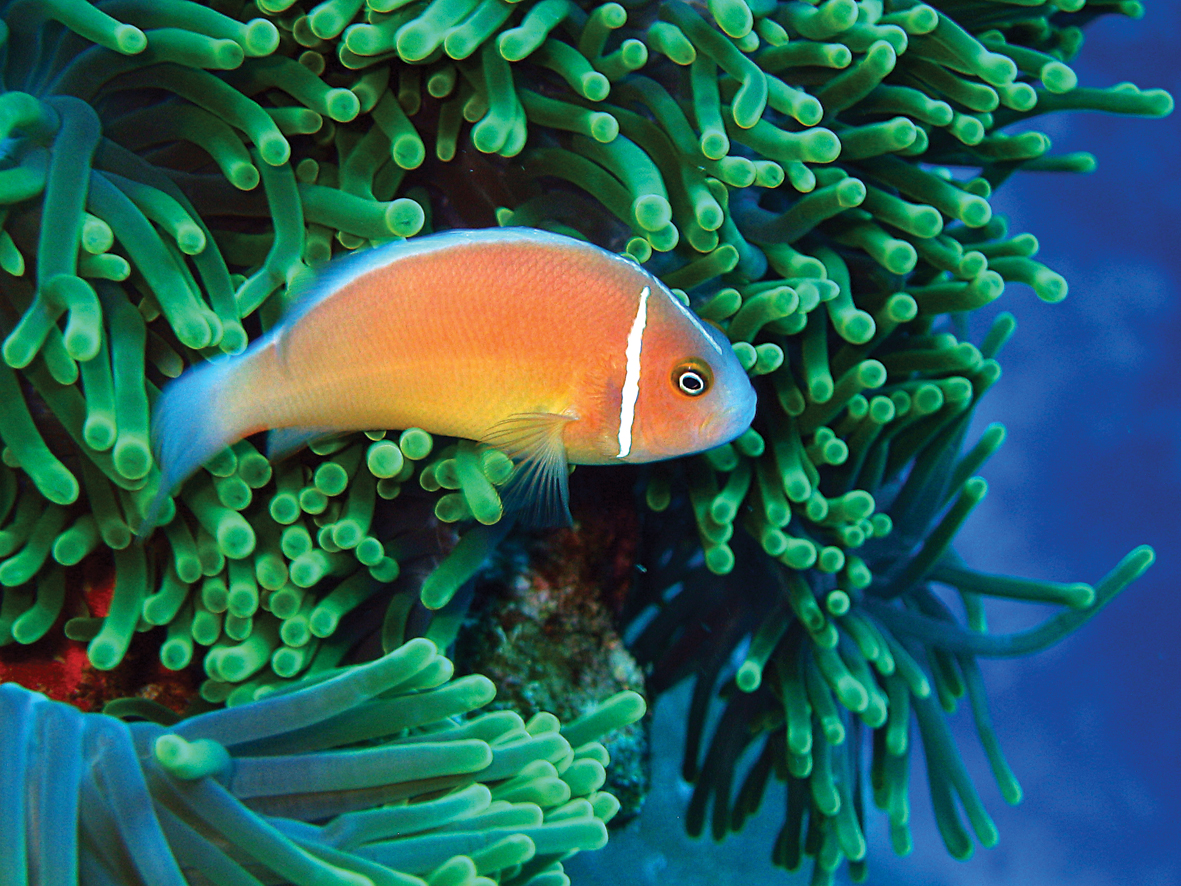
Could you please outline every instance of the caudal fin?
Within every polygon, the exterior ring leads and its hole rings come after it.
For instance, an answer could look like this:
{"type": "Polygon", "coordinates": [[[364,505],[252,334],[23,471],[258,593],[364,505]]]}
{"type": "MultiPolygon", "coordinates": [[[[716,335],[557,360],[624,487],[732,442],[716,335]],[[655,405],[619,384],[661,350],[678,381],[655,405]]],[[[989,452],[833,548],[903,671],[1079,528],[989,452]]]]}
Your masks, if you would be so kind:
{"type": "Polygon", "coordinates": [[[161,473],[161,496],[171,493],[180,483],[221,450],[242,437],[240,430],[231,419],[232,410],[227,409],[226,397],[242,359],[229,357],[192,367],[165,387],[155,404],[151,432],[153,451],[161,473]]]}

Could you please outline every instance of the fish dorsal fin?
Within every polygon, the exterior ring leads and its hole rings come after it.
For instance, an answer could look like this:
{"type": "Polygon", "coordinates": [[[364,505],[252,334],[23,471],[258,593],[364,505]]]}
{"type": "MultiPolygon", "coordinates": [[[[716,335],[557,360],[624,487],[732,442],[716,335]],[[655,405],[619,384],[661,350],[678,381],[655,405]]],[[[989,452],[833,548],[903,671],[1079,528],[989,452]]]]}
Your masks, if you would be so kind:
{"type": "Polygon", "coordinates": [[[466,244],[524,241],[562,246],[577,245],[579,241],[545,231],[520,227],[455,229],[388,242],[372,248],[359,249],[347,254],[340,255],[293,280],[287,296],[287,307],[282,320],[284,326],[292,324],[318,304],[354,280],[398,260],[466,244]]]}
{"type": "Polygon", "coordinates": [[[567,423],[576,419],[571,416],[553,413],[523,413],[510,416],[494,425],[484,437],[483,442],[502,450],[518,464],[502,495],[506,511],[514,512],[525,525],[540,526],[568,525],[572,522],[569,510],[568,465],[562,434],[567,423]]]}
{"type": "MultiPolygon", "coordinates": [[[[544,230],[521,227],[455,229],[388,242],[373,248],[363,249],[335,257],[326,263],[299,275],[291,283],[286,298],[287,306],[281,321],[271,332],[276,344],[281,365],[286,366],[287,358],[286,334],[307,313],[346,287],[350,282],[397,261],[414,256],[464,245],[524,242],[563,248],[578,247],[598,249],[591,244],[544,230]]],[[[615,260],[628,263],[632,260],[609,253],[603,253],[615,260]]]]}
{"type": "Polygon", "coordinates": [[[328,262],[313,269],[304,269],[289,283],[286,295],[286,308],[280,321],[268,335],[275,345],[280,364],[286,370],[288,361],[287,334],[302,317],[337,292],[349,282],[367,274],[392,260],[397,249],[409,249],[406,240],[371,249],[364,249],[336,257],[328,262]]]}

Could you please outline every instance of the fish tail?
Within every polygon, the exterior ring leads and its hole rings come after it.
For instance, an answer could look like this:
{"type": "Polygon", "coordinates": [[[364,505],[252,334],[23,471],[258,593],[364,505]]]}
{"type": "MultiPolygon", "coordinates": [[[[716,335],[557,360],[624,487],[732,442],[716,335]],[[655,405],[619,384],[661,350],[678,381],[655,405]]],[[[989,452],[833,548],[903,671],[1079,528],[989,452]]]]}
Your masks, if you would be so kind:
{"type": "Polygon", "coordinates": [[[226,396],[233,388],[242,362],[240,358],[224,358],[192,367],[164,388],[155,405],[152,423],[152,441],[154,454],[161,473],[160,496],[165,496],[175,490],[179,484],[220,451],[244,436],[243,430],[233,418],[235,410],[227,408],[226,396]]]}

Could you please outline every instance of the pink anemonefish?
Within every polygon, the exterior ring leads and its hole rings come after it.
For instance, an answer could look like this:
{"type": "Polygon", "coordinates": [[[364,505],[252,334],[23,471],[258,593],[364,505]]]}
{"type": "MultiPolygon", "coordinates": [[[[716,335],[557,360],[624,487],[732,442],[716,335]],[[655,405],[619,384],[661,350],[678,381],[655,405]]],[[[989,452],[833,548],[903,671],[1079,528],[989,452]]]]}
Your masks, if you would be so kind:
{"type": "Polygon", "coordinates": [[[271,428],[270,455],[290,450],[320,434],[366,429],[419,427],[429,432],[483,441],[500,448],[520,463],[512,484],[547,519],[567,519],[567,464],[647,462],[700,452],[730,441],[748,427],[755,413],[756,394],[726,338],[683,306],[664,284],[633,261],[572,238],[525,228],[450,231],[383,246],[332,262],[316,274],[306,294],[277,326],[241,353],[194,367],[166,387],[156,404],[152,431],[163,491],[170,491],[221,449],[250,434],[271,428]]]}

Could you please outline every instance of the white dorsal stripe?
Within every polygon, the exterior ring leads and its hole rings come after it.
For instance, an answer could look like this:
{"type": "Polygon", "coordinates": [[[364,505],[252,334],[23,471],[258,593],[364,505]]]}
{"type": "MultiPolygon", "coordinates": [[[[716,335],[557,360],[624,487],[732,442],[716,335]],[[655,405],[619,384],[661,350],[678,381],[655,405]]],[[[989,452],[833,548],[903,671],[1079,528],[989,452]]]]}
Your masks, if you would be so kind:
{"type": "Polygon", "coordinates": [[[626,372],[621,394],[620,418],[618,435],[619,447],[618,458],[624,458],[630,453],[632,444],[632,433],[639,390],[643,333],[646,325],[647,304],[651,288],[646,286],[641,292],[637,311],[628,335],[625,352],[626,362],[626,372]]]}
{"type": "Polygon", "coordinates": [[[679,311],[699,333],[710,347],[720,356],[724,353],[722,347],[715,339],[715,334],[711,334],[696,314],[668,290],[667,295],[675,310],[679,311]]]}

